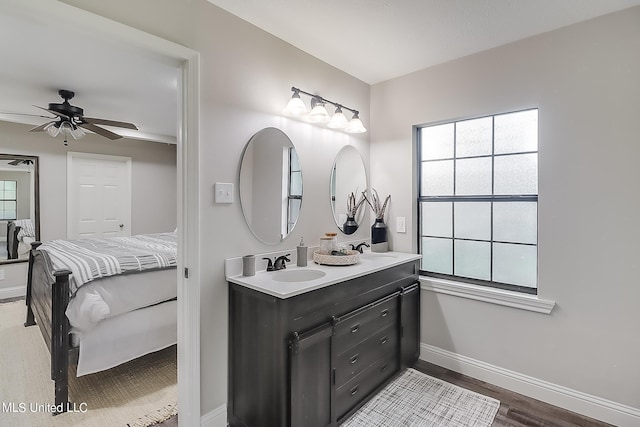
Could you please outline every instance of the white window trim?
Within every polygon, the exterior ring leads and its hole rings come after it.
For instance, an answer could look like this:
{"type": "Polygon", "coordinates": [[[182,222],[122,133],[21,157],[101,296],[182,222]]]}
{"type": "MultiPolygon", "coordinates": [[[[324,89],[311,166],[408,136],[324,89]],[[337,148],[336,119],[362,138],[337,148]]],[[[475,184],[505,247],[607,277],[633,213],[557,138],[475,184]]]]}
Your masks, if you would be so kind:
{"type": "Polygon", "coordinates": [[[484,286],[443,279],[420,276],[421,288],[422,290],[480,301],[546,314],[550,314],[557,302],[540,298],[538,296],[484,286]]]}

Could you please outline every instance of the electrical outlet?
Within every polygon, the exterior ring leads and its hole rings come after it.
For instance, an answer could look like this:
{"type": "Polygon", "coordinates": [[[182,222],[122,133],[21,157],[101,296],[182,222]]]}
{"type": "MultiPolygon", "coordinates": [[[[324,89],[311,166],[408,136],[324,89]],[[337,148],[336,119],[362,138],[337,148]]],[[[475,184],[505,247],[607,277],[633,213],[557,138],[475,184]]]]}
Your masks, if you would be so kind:
{"type": "Polygon", "coordinates": [[[406,233],[406,222],[405,217],[396,217],[396,231],[399,233],[406,233]]]}

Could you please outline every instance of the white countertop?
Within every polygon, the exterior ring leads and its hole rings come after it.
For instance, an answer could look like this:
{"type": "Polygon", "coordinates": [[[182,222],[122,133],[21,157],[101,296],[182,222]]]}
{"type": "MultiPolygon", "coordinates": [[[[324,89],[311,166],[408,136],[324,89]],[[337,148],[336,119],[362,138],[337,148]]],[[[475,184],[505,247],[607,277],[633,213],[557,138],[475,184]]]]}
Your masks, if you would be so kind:
{"type": "Polygon", "coordinates": [[[257,271],[255,275],[246,277],[240,274],[225,277],[227,281],[282,299],[288,298],[348,280],[422,258],[419,254],[414,254],[398,252],[375,252],[365,251],[357,264],[346,266],[336,266],[318,265],[309,259],[307,267],[298,267],[293,263],[289,264],[286,269],[272,272],[263,271],[257,271]],[[322,278],[298,282],[286,282],[274,280],[274,276],[281,272],[297,270],[318,270],[326,273],[322,278]]]}

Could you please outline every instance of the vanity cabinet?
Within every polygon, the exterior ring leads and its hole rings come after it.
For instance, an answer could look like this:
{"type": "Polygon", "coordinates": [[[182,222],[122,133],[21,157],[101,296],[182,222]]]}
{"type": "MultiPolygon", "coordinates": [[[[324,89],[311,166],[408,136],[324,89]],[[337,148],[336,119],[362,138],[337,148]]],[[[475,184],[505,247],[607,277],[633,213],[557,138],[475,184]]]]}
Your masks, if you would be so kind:
{"type": "Polygon", "coordinates": [[[229,395],[228,412],[230,425],[236,427],[318,427],[337,426],[354,412],[401,371],[415,362],[419,355],[419,327],[420,309],[417,261],[412,261],[288,298],[279,298],[234,283],[230,283],[229,364],[229,395]]]}

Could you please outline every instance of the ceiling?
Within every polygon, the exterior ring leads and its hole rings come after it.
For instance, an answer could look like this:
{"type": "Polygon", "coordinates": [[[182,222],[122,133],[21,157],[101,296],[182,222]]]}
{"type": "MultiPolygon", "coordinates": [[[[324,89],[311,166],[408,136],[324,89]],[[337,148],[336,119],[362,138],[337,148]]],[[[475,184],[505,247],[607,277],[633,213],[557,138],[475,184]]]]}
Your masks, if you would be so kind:
{"type": "Polygon", "coordinates": [[[393,0],[209,0],[210,2],[367,83],[374,84],[458,58],[605,14],[640,4],[639,0],[393,0]]]}
{"type": "MultiPolygon", "coordinates": [[[[219,6],[332,65],[370,84],[376,83],[470,54],[607,13],[640,4],[640,0],[324,0],[208,0],[219,6]]],[[[171,59],[102,36],[82,20],[69,20],[41,12],[37,5],[43,2],[4,0],[0,16],[0,120],[39,125],[47,121],[38,115],[47,113],[33,107],[62,102],[57,93],[60,88],[76,92],[71,104],[84,108],[85,116],[135,123],[141,129],[137,132],[116,128],[109,129],[130,138],[175,143],[177,108],[177,64],[171,59]]]]}
{"type": "MultiPolygon", "coordinates": [[[[52,116],[32,105],[48,108],[48,103],[62,103],[57,90],[64,89],[75,91],[75,96],[69,103],[84,109],[85,116],[135,123],[140,131],[103,126],[129,138],[175,143],[177,116],[177,92],[178,64],[168,58],[111,39],[107,39],[84,22],[66,22],[58,16],[42,13],[26,4],[4,1],[0,15],[0,57],[2,61],[0,68],[0,120],[29,124],[34,126],[46,123],[48,119],[21,114],[52,116]]],[[[43,137],[51,138],[43,132],[43,137]]]]}

